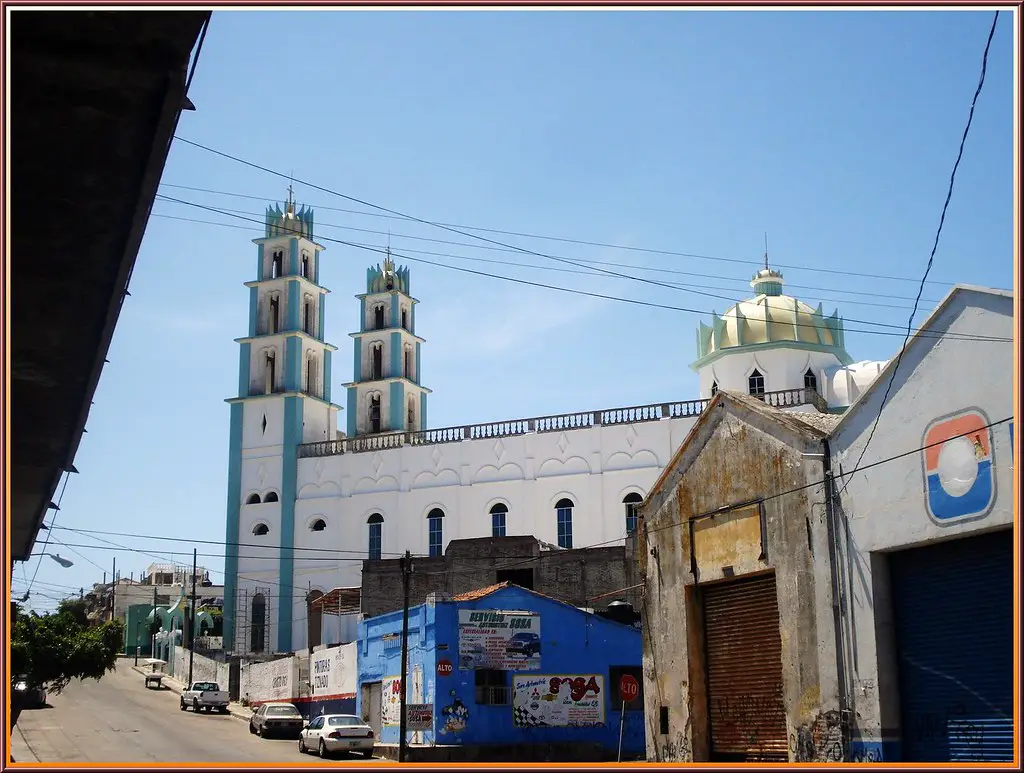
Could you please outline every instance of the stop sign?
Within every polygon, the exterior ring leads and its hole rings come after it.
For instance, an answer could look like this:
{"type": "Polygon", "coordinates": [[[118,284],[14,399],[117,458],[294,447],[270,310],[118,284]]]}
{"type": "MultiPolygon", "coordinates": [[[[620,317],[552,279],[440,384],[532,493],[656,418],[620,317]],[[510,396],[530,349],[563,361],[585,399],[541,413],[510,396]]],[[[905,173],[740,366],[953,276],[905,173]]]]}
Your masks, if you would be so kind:
{"type": "Polygon", "coordinates": [[[639,694],[639,685],[637,680],[631,675],[625,674],[620,678],[619,689],[621,698],[626,702],[631,702],[637,698],[639,694]]]}
{"type": "Polygon", "coordinates": [[[449,676],[453,671],[453,664],[448,659],[440,659],[437,664],[437,673],[441,676],[449,676]]]}

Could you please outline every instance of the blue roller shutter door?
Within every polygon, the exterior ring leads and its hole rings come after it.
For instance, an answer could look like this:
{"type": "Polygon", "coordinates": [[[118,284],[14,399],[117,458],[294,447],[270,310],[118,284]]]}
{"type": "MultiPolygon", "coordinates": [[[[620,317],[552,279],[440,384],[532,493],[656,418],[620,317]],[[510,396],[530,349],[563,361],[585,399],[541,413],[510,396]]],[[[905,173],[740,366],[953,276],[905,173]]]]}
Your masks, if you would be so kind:
{"type": "Polygon", "coordinates": [[[1013,762],[1013,547],[1011,530],[1005,530],[894,553],[889,557],[900,693],[902,756],[904,762],[1013,762]]]}

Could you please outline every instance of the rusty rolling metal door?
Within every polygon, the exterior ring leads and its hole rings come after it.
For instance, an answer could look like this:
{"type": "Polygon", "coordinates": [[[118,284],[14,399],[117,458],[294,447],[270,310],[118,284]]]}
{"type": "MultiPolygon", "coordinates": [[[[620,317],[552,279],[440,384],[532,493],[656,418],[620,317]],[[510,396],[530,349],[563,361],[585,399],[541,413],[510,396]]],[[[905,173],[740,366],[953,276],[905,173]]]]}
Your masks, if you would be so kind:
{"type": "Polygon", "coordinates": [[[711,760],[734,761],[788,761],[787,725],[782,693],[781,639],[775,576],[767,575],[704,587],[703,592],[711,760]]]}

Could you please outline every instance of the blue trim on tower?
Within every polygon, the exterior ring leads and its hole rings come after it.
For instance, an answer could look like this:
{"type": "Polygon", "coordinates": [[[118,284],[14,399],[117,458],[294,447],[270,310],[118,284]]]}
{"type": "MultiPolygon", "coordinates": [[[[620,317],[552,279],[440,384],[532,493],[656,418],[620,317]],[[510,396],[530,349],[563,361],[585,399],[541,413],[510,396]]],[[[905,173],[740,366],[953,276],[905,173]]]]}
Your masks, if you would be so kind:
{"type": "Polygon", "coordinates": [[[416,327],[415,319],[416,313],[416,303],[410,303],[410,332],[415,335],[416,327]]]}
{"type": "Polygon", "coordinates": [[[262,281],[264,277],[264,261],[265,255],[264,244],[261,243],[257,245],[258,259],[256,277],[257,281],[262,281]]]}
{"type": "Polygon", "coordinates": [[[402,373],[402,356],[401,333],[396,331],[391,333],[390,340],[390,351],[391,369],[388,375],[393,378],[401,377],[402,373]]]}
{"type": "Polygon", "coordinates": [[[405,426],[404,416],[405,412],[405,384],[401,381],[394,381],[390,383],[390,427],[391,431],[396,432],[402,431],[405,426]]]}
{"type": "Polygon", "coordinates": [[[257,336],[258,309],[259,303],[259,292],[258,287],[250,287],[250,294],[249,337],[257,336]]]}
{"type": "Polygon", "coordinates": [[[245,343],[240,345],[238,383],[238,397],[245,397],[249,396],[250,383],[249,383],[251,363],[251,344],[245,343]]]}
{"type": "Polygon", "coordinates": [[[361,366],[362,364],[362,338],[355,338],[353,341],[353,381],[358,382],[362,380],[361,366]]]}
{"type": "Polygon", "coordinates": [[[400,311],[400,297],[396,292],[391,295],[391,300],[390,304],[391,308],[391,327],[399,327],[400,311]]]}
{"type": "Polygon", "coordinates": [[[357,391],[355,387],[347,387],[347,437],[355,437],[357,433],[356,418],[357,391]]]}
{"type": "Polygon", "coordinates": [[[288,274],[294,276],[299,274],[298,241],[298,239],[293,237],[289,241],[289,263],[288,274]]]}
{"type": "Polygon", "coordinates": [[[318,334],[317,336],[320,341],[324,341],[325,337],[325,323],[326,301],[326,294],[321,293],[319,299],[318,330],[318,334]]]}
{"type": "Polygon", "coordinates": [[[226,549],[225,558],[224,616],[223,620],[224,650],[235,652],[234,627],[236,604],[238,561],[239,525],[241,499],[241,473],[244,403],[235,403],[230,405],[229,451],[226,514],[225,545],[226,549]]]}
{"type": "Polygon", "coordinates": [[[427,430],[427,394],[423,392],[420,397],[420,430],[427,430]]]}
{"type": "Polygon", "coordinates": [[[313,260],[313,278],[315,284],[319,285],[320,267],[320,259],[319,261],[320,253],[318,250],[314,249],[313,255],[311,259],[313,260]]]}
{"type": "Polygon", "coordinates": [[[421,375],[421,344],[416,341],[415,350],[415,372],[413,381],[418,385],[422,384],[421,375]]]}
{"type": "Polygon", "coordinates": [[[360,321],[359,332],[367,332],[366,304],[366,297],[360,297],[360,321]]]}
{"type": "Polygon", "coordinates": [[[287,283],[287,309],[286,330],[293,331],[300,329],[301,308],[300,293],[300,282],[297,280],[292,280],[287,283]]]}
{"type": "Polygon", "coordinates": [[[325,350],[323,357],[323,371],[322,380],[323,388],[323,401],[331,403],[331,381],[332,359],[332,352],[325,350]]]}
{"type": "Polygon", "coordinates": [[[285,359],[284,384],[286,391],[300,391],[302,382],[301,364],[302,346],[302,339],[298,336],[287,336],[285,340],[285,359]]]}
{"type": "Polygon", "coordinates": [[[302,441],[303,423],[303,401],[301,397],[284,397],[284,415],[282,468],[280,560],[279,565],[278,643],[276,650],[280,652],[291,652],[292,648],[294,561],[295,507],[297,492],[297,450],[302,441]]]}

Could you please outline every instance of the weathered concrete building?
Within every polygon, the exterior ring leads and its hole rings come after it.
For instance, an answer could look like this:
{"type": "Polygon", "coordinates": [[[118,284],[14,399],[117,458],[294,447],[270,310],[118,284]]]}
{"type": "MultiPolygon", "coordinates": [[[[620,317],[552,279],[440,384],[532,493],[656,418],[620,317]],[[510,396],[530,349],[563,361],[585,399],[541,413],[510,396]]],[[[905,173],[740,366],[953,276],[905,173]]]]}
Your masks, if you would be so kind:
{"type": "Polygon", "coordinates": [[[687,437],[644,505],[640,554],[646,581],[643,610],[646,732],[649,760],[745,762],[827,759],[840,728],[834,628],[828,573],[829,532],[824,505],[823,442],[838,416],[780,411],[750,396],[720,392],[687,437]]]}
{"type": "Polygon", "coordinates": [[[892,363],[842,418],[830,439],[837,478],[837,512],[843,523],[839,571],[847,601],[842,608],[843,671],[853,720],[852,759],[890,762],[1013,762],[1014,660],[1014,517],[1013,294],[958,285],[939,305],[907,347],[882,408],[892,363]]]}
{"type": "MultiPolygon", "coordinates": [[[[424,604],[429,594],[436,593],[449,596],[504,582],[535,591],[578,607],[605,606],[615,598],[621,598],[637,606],[639,597],[634,586],[638,584],[633,547],[621,545],[573,550],[560,549],[529,535],[455,540],[450,542],[443,556],[415,558],[410,579],[410,604],[424,604]]],[[[399,558],[363,562],[361,610],[364,617],[373,617],[401,609],[403,604],[403,585],[399,558]]]]}

